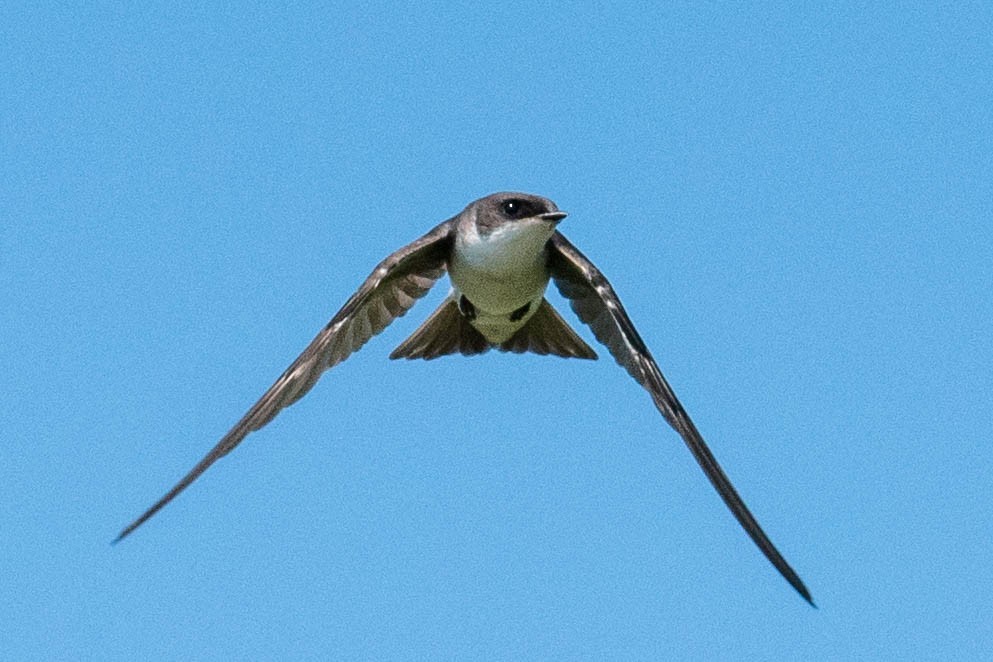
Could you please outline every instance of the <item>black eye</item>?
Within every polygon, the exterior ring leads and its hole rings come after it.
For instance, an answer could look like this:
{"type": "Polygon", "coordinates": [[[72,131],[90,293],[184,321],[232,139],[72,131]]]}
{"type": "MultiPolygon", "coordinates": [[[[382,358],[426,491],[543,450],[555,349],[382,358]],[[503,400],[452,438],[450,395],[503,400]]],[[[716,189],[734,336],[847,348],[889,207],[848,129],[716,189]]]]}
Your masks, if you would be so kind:
{"type": "Polygon", "coordinates": [[[507,217],[516,219],[524,217],[528,214],[528,205],[525,201],[517,199],[512,199],[504,202],[501,207],[503,212],[507,217]]]}

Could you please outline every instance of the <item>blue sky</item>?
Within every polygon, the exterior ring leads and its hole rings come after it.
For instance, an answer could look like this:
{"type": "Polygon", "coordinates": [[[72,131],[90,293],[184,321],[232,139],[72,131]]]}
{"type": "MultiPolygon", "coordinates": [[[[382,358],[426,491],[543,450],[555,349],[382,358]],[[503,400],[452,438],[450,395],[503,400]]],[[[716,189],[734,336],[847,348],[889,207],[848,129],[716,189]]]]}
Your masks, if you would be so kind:
{"type": "Polygon", "coordinates": [[[766,4],[514,5],[472,9],[443,4],[265,7],[96,4],[86,9],[7,3],[0,11],[0,268],[2,431],[0,647],[9,659],[979,659],[993,652],[993,502],[991,293],[993,289],[993,11],[983,2],[942,7],[766,4]],[[305,346],[382,257],[484,194],[505,188],[543,194],[571,213],[560,228],[606,272],[679,396],[760,522],[810,588],[820,609],[807,607],[748,540],[642,390],[617,365],[511,355],[392,363],[386,356],[444,297],[447,283],[229,456],[122,545],[109,540],[201,458],[305,346]]]}

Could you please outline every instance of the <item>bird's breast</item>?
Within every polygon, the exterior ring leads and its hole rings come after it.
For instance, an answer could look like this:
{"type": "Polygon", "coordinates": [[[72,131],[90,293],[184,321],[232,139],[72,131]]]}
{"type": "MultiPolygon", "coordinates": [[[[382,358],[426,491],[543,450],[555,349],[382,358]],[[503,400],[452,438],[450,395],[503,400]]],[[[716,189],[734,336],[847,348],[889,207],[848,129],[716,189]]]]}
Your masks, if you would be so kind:
{"type": "Polygon", "coordinates": [[[457,236],[449,268],[450,277],[455,288],[467,297],[481,315],[507,315],[542,296],[549,280],[545,245],[553,230],[545,224],[522,223],[497,229],[485,236],[473,227],[457,236]]]}
{"type": "Polygon", "coordinates": [[[546,262],[547,256],[540,236],[530,237],[523,233],[506,233],[501,236],[482,238],[475,236],[457,242],[449,266],[449,273],[457,297],[464,296],[472,307],[471,324],[491,342],[497,344],[507,340],[529,320],[540,304],[549,280],[546,262]]]}
{"type": "Polygon", "coordinates": [[[449,265],[450,278],[456,290],[471,302],[480,315],[508,315],[519,309],[524,305],[543,295],[549,280],[549,275],[542,256],[532,257],[528,262],[503,264],[499,263],[477,262],[459,258],[457,254],[449,265]]]}

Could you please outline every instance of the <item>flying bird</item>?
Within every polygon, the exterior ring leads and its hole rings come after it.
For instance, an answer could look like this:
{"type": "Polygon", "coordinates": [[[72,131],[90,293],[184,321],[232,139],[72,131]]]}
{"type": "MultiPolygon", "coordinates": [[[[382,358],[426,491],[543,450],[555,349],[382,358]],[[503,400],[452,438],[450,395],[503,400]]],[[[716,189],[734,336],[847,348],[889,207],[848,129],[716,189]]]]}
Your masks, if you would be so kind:
{"type": "Polygon", "coordinates": [[[250,432],[258,430],[309,391],[323,373],[341,362],[412,307],[447,271],[453,288],[439,307],[389,355],[391,359],[431,359],[450,354],[475,355],[494,350],[596,360],[597,354],[567,324],[544,296],[550,280],[618,363],[647,391],[662,416],[680,435],[729,509],[765,556],[801,596],[813,605],[809,590],[766,535],[725,474],[663,375],[611,286],[596,266],[556,229],[566,214],[547,198],[525,193],[501,192],[476,200],[459,213],[384,259],[300,355],[222,439],[197,465],[160,499],[119,533],[115,543],[129,535],[189,486],[216,461],[236,447],[250,432]]]}

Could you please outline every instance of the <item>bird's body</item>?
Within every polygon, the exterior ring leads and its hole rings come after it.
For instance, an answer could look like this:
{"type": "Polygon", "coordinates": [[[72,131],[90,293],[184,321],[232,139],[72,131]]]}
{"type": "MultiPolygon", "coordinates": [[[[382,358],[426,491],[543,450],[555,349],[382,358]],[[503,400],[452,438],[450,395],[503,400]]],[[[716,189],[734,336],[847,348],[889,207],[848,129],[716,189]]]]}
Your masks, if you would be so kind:
{"type": "Polygon", "coordinates": [[[490,343],[498,345],[512,337],[536,312],[549,282],[546,245],[555,231],[555,222],[540,220],[528,220],[496,227],[488,232],[481,232],[473,215],[459,221],[449,267],[449,275],[454,288],[453,295],[457,300],[464,296],[474,308],[474,315],[470,322],[490,343]],[[513,313],[524,310],[519,316],[513,313]]]}
{"type": "Polygon", "coordinates": [[[590,359],[597,356],[543,297],[550,279],[615,360],[648,392],[661,415],[678,432],[732,513],[773,565],[806,600],[813,602],[804,584],[774,546],[736,492],[662,374],[605,276],[555,228],[566,215],[544,197],[520,193],[498,193],[474,201],[460,213],[384,259],[312,342],[238,422],[183,479],[117,536],[119,541],[145,522],[253,431],[262,428],[283,409],[300,399],[325,371],[340,363],[413,306],[448,271],[453,285],[450,295],[418,328],[391,353],[390,358],[433,359],[449,354],[476,355],[492,349],[590,359]]]}

